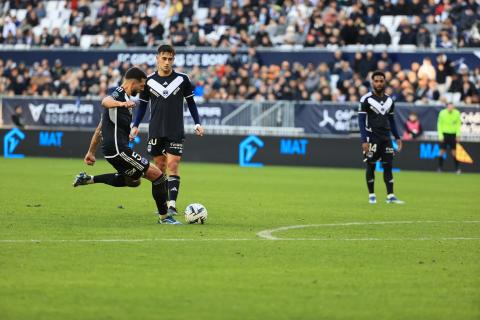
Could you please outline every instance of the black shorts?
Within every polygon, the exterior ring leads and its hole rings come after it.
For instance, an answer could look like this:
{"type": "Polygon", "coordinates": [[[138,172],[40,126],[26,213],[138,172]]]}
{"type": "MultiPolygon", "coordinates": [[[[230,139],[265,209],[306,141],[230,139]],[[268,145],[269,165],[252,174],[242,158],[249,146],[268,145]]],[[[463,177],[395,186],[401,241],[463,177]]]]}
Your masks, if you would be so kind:
{"type": "Polygon", "coordinates": [[[455,150],[456,148],[456,136],[457,135],[453,134],[444,133],[443,136],[444,136],[444,140],[441,143],[441,149],[443,149],[445,150],[449,148],[452,150],[455,150]]]}
{"type": "Polygon", "coordinates": [[[112,157],[105,156],[106,160],[117,170],[119,174],[132,178],[133,180],[137,180],[141,178],[144,173],[148,170],[150,164],[148,160],[139,154],[135,152],[130,149],[127,149],[112,157]]]}
{"type": "Polygon", "coordinates": [[[379,160],[385,163],[392,163],[394,154],[394,150],[391,139],[382,139],[368,138],[367,142],[369,143],[369,151],[366,153],[364,153],[364,162],[373,163],[379,160]]]}
{"type": "Polygon", "coordinates": [[[175,140],[171,140],[167,138],[153,138],[149,139],[147,149],[148,153],[153,157],[161,155],[172,154],[172,155],[181,156],[183,155],[183,149],[184,139],[175,140]]]}

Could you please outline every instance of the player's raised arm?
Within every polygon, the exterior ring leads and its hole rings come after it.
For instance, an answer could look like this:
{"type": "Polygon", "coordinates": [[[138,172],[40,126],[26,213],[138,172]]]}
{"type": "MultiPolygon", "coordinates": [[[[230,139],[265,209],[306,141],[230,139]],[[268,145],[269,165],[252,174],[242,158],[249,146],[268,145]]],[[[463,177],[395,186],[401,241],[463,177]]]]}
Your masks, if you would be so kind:
{"type": "Polygon", "coordinates": [[[137,136],[139,132],[138,127],[142,120],[146,112],[148,104],[149,99],[148,86],[146,85],[144,89],[140,94],[139,101],[139,105],[137,109],[136,115],[130,132],[129,139],[132,140],[137,136]]]}
{"type": "Polygon", "coordinates": [[[122,107],[131,108],[135,106],[135,105],[134,101],[129,100],[127,101],[119,101],[115,100],[112,96],[106,96],[106,97],[102,99],[101,105],[106,108],[113,108],[122,107]]]}
{"type": "Polygon", "coordinates": [[[98,145],[101,139],[101,137],[102,121],[101,120],[96,128],[91,140],[89,148],[84,158],[84,162],[88,165],[89,165],[93,166],[96,161],[96,160],[95,156],[98,145]]]}

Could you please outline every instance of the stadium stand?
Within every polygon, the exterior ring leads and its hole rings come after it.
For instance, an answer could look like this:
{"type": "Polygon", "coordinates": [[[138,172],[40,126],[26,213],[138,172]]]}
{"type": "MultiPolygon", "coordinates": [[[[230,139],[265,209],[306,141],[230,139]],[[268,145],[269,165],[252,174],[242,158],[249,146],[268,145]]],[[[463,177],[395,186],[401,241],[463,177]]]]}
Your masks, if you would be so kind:
{"type": "MultiPolygon", "coordinates": [[[[368,72],[373,69],[385,70],[391,87],[387,90],[398,102],[437,103],[447,99],[470,104],[479,102],[480,67],[449,61],[448,54],[438,53],[435,61],[424,59],[406,67],[391,61],[387,52],[378,59],[370,50],[358,50],[352,62],[344,58],[341,49],[365,45],[374,50],[385,48],[421,48],[425,49],[478,47],[480,43],[479,5],[474,1],[403,0],[393,1],[249,1],[193,1],[188,0],[154,1],[18,1],[12,0],[0,5],[0,45],[6,48],[99,48],[122,49],[133,47],[155,48],[160,43],[170,43],[177,47],[208,47],[231,48],[231,54],[225,65],[187,70],[195,84],[197,96],[204,99],[241,100],[297,100],[353,102],[366,92],[368,85],[368,72]],[[306,64],[288,63],[263,65],[256,55],[255,48],[291,48],[313,47],[337,50],[333,63],[306,64]],[[236,47],[250,52],[246,63],[239,60],[236,47]]],[[[107,65],[101,60],[91,66],[84,64],[77,68],[64,67],[60,59],[52,67],[46,59],[28,66],[17,61],[0,59],[0,95],[79,96],[85,97],[103,95],[120,81],[120,76],[131,64],[114,62],[107,65]]]]}

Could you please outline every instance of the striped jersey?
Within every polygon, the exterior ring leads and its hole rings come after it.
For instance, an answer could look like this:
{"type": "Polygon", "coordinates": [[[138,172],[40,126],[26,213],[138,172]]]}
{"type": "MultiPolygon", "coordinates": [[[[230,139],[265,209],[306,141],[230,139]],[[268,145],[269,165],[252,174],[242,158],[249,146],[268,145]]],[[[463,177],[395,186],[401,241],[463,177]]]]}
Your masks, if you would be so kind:
{"type": "Polygon", "coordinates": [[[394,102],[392,98],[386,94],[382,97],[377,96],[373,92],[369,92],[361,97],[358,113],[362,113],[366,114],[366,122],[365,127],[369,136],[373,135],[379,138],[386,138],[390,139],[391,128],[390,127],[389,116],[393,116],[394,112],[394,102]]]}
{"type": "MultiPolygon", "coordinates": [[[[102,151],[106,157],[112,157],[129,148],[129,141],[130,125],[132,121],[132,108],[117,107],[115,108],[104,108],[102,116],[102,136],[103,140],[102,145],[102,151]]],[[[124,102],[130,100],[130,98],[122,87],[117,87],[110,96],[115,100],[124,102]]]]}
{"type": "Polygon", "coordinates": [[[156,71],[148,76],[144,91],[140,95],[140,100],[150,103],[149,139],[156,138],[168,138],[172,140],[176,140],[184,138],[184,99],[194,96],[193,87],[189,78],[186,74],[174,71],[168,76],[160,76],[156,71]]]}

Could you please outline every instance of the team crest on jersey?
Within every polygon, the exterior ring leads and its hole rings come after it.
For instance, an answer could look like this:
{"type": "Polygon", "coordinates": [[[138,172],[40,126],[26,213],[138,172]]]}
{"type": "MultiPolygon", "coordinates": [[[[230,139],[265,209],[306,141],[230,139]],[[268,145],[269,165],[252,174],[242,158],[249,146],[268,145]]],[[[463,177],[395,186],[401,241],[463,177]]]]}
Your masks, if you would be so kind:
{"type": "Polygon", "coordinates": [[[174,92],[176,93],[180,89],[180,85],[183,83],[184,79],[182,76],[177,76],[168,86],[164,86],[155,80],[150,78],[147,82],[148,87],[149,86],[151,91],[153,90],[166,99],[167,98],[174,92]]]}

